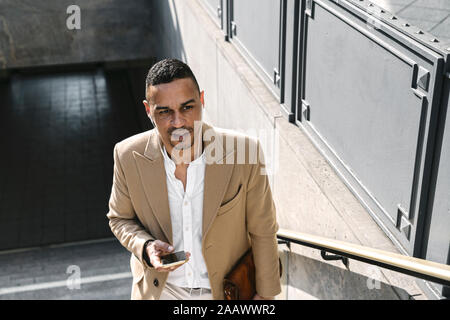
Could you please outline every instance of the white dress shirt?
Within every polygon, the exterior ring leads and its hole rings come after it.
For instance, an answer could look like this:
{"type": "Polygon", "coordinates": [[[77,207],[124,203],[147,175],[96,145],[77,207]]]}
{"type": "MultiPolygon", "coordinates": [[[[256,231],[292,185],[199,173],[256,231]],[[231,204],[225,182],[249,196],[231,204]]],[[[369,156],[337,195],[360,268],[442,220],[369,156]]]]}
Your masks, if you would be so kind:
{"type": "Polygon", "coordinates": [[[164,165],[166,173],[166,178],[172,229],[174,252],[183,251],[190,252],[191,256],[189,261],[174,271],[170,272],[167,281],[169,283],[180,287],[193,288],[211,288],[201,246],[202,238],[203,205],[204,183],[204,177],[206,164],[205,157],[205,150],[201,155],[191,162],[187,168],[186,191],[184,191],[183,183],[175,177],[175,171],[176,167],[175,163],[168,155],[164,146],[160,140],[160,146],[164,159],[164,165]]]}

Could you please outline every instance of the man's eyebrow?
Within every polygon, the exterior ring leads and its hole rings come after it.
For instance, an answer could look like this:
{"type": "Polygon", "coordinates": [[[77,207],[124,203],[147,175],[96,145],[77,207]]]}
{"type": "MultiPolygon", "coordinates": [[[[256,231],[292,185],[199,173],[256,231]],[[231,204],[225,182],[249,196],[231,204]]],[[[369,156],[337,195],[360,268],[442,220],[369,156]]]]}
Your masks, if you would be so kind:
{"type": "Polygon", "coordinates": [[[181,106],[184,106],[190,103],[195,102],[195,99],[191,99],[181,104],[181,106]]]}
{"type": "MultiPolygon", "coordinates": [[[[184,106],[190,103],[196,102],[195,101],[195,99],[191,98],[193,99],[188,100],[185,102],[181,103],[181,106],[184,106]]],[[[168,109],[170,108],[166,106],[157,106],[156,105],[155,110],[168,109]]]]}

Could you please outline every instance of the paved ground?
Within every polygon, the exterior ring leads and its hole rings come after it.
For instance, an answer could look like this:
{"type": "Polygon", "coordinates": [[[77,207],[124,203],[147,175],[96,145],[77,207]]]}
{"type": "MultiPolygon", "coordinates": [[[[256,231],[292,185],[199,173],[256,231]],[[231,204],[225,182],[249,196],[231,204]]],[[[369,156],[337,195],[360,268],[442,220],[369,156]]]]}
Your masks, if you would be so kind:
{"type": "Polygon", "coordinates": [[[450,0],[370,0],[370,1],[408,21],[412,25],[419,27],[433,35],[443,42],[450,44],[450,0]]]}
{"type": "Polygon", "coordinates": [[[132,280],[129,263],[130,253],[121,246],[116,239],[107,239],[98,241],[37,248],[24,251],[0,252],[0,300],[23,299],[112,299],[118,300],[129,299],[132,280]],[[77,274],[80,274],[81,282],[79,289],[75,288],[77,283],[72,281],[76,278],[77,274]]]}

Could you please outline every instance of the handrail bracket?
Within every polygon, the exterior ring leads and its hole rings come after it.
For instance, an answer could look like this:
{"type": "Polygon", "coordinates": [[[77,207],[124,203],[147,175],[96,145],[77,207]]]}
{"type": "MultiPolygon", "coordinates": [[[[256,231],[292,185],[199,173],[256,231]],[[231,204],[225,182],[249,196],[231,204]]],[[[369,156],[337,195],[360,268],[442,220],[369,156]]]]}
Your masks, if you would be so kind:
{"type": "Polygon", "coordinates": [[[291,250],[291,242],[286,240],[280,240],[279,238],[278,242],[279,246],[281,244],[285,244],[289,250],[290,252],[291,250]]]}
{"type": "Polygon", "coordinates": [[[348,258],[343,256],[332,254],[328,254],[328,252],[324,250],[321,250],[321,256],[324,260],[328,261],[341,260],[347,269],[349,265],[349,261],[348,258]]]}

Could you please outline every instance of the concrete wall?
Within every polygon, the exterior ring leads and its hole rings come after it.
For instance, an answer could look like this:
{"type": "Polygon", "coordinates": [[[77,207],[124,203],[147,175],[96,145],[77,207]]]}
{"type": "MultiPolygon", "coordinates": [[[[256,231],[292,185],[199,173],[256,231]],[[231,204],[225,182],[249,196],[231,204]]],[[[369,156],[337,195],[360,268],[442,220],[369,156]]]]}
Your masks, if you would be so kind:
{"type": "Polygon", "coordinates": [[[0,5],[0,69],[47,65],[81,63],[101,61],[126,60],[149,57],[151,53],[150,39],[151,37],[149,1],[143,0],[126,1],[116,0],[80,0],[76,1],[68,0],[29,1],[1,0],[0,5]],[[72,3],[78,5],[80,9],[80,30],[71,30],[67,29],[66,20],[72,15],[65,12],[72,3]]]}
{"type": "MultiPolygon", "coordinates": [[[[160,19],[153,20],[152,30],[159,40],[153,44],[157,60],[167,57],[184,59],[192,68],[198,79],[200,87],[205,91],[206,120],[217,126],[234,129],[256,135],[262,140],[268,167],[273,174],[269,176],[276,204],[278,221],[281,228],[310,233],[393,252],[399,252],[393,244],[344,184],[302,131],[283,117],[278,102],[232,44],[224,41],[224,36],[202,5],[201,0],[170,0],[153,2],[152,14],[160,19]]],[[[284,289],[279,298],[298,299],[407,299],[412,296],[416,299],[427,299],[416,284],[414,278],[351,260],[348,269],[340,262],[324,262],[318,250],[292,245],[291,252],[286,251],[284,245],[280,247],[287,272],[283,277],[284,289]]]]}

